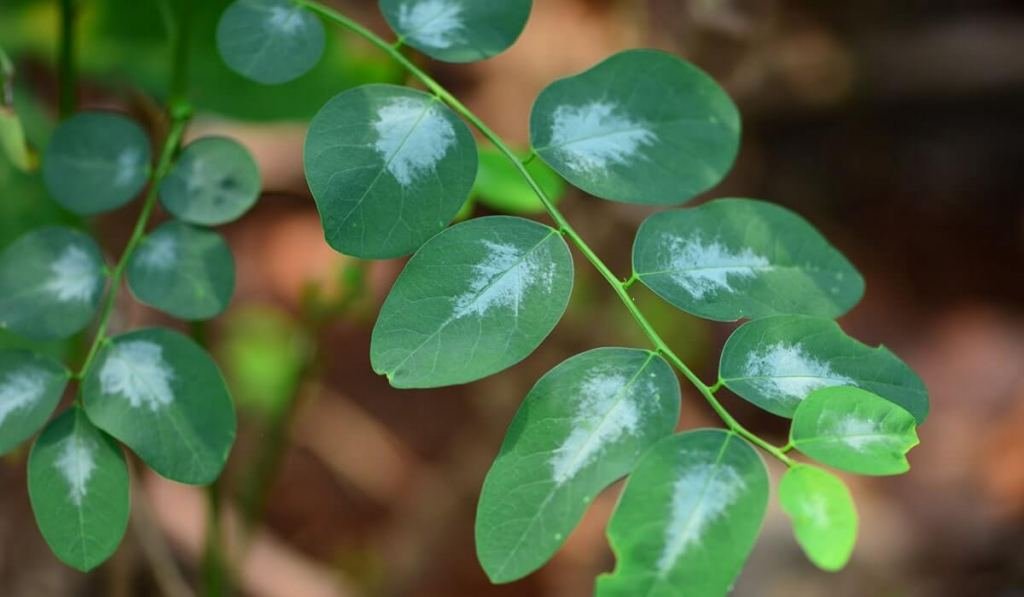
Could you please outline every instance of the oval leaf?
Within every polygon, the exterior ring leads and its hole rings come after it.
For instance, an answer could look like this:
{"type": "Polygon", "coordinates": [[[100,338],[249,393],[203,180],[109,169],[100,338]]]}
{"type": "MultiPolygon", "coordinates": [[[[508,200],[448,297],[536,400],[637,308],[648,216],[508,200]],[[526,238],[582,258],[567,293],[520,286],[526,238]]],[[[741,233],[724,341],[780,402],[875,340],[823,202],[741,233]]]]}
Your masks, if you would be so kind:
{"type": "Polygon", "coordinates": [[[661,297],[680,309],[707,319],[726,321],[783,314],[801,314],[835,318],[852,308],[863,296],[864,282],[857,270],[805,220],[791,211],[765,202],[743,199],[720,199],[695,208],[653,214],[640,226],[633,248],[633,267],[642,282],[661,297]]]}
{"type": "Polygon", "coordinates": [[[431,239],[412,257],[394,285],[381,310],[372,334],[371,361],[375,372],[386,375],[393,387],[434,387],[464,383],[479,379],[514,365],[533,352],[554,327],[566,309],[572,286],[572,260],[565,242],[554,229],[528,220],[503,215],[470,220],[448,229],[431,239]]]}
{"type": "MultiPolygon", "coordinates": [[[[491,146],[486,146],[479,149],[479,171],[473,189],[473,195],[485,206],[504,213],[526,215],[543,213],[546,209],[534,190],[515,166],[502,152],[491,146]]],[[[566,185],[559,175],[541,161],[535,160],[525,165],[527,169],[551,201],[557,203],[565,193],[566,185]]]]}
{"type": "Polygon", "coordinates": [[[217,49],[228,67],[249,79],[267,85],[284,83],[297,78],[312,69],[320,59],[325,47],[325,31],[322,23],[316,15],[290,0],[238,0],[227,7],[218,23],[216,35],[217,49]]]}
{"type": "Polygon", "coordinates": [[[189,144],[181,153],[172,169],[160,185],[160,199],[167,210],[177,218],[190,223],[211,226],[223,224],[237,219],[253,206],[259,196],[261,187],[260,173],[257,164],[245,147],[231,139],[219,137],[206,137],[189,144]]]}
{"type": "Polygon", "coordinates": [[[597,593],[598,597],[648,595],[665,597],[677,595],[724,596],[732,585],[754,545],[762,523],[768,499],[768,477],[764,464],[749,444],[733,434],[720,430],[705,429],[672,436],[662,440],[646,453],[630,477],[608,526],[608,537],[617,560],[615,572],[598,577],[597,593]]]}
{"type": "Polygon", "coordinates": [[[32,508],[41,533],[56,556],[66,564],[82,571],[88,571],[104,561],[115,552],[126,530],[130,507],[130,493],[128,471],[121,449],[107,436],[91,424],[80,408],[72,407],[47,426],[33,446],[28,462],[28,487],[32,508]]]}
{"type": "Polygon", "coordinates": [[[467,126],[437,99],[420,91],[389,85],[366,85],[337,95],[323,107],[310,124],[305,145],[304,161],[306,177],[318,207],[328,243],[342,253],[365,258],[389,258],[408,254],[447,225],[465,202],[471,190],[477,169],[477,155],[475,143],[467,126]]]}
{"type": "Polygon", "coordinates": [[[222,236],[212,231],[172,220],[161,225],[142,240],[130,258],[127,270],[128,285],[140,301],[181,319],[192,320],[208,319],[222,312],[230,302],[235,282],[235,269],[233,256],[222,236]]]}
{"type": "Polygon", "coordinates": [[[118,336],[107,341],[87,373],[83,386],[84,405],[90,419],[99,427],[125,444],[156,472],[172,480],[192,484],[206,484],[216,479],[223,467],[235,438],[236,424],[234,409],[225,384],[217,367],[207,352],[189,338],[168,329],[150,328],[118,336]]]}
{"type": "Polygon", "coordinates": [[[22,336],[37,339],[52,339],[70,336],[86,327],[96,313],[105,285],[104,267],[99,248],[93,239],[81,232],[71,228],[54,226],[39,228],[24,235],[9,246],[0,256],[0,326],[22,336]]]}
{"type": "Polygon", "coordinates": [[[540,567],[553,555],[576,526],[589,503],[611,483],[632,470],[641,454],[658,440],[672,433],[678,421],[680,396],[678,380],[664,360],[650,351],[622,348],[600,348],[569,358],[542,377],[528,394],[509,429],[500,452],[484,482],[476,519],[476,543],[479,560],[493,582],[508,582],[522,577],[540,567]]]}
{"type": "Polygon", "coordinates": [[[616,54],[583,73],[554,82],[541,93],[533,106],[530,122],[530,139],[538,155],[572,184],[597,197],[631,203],[666,205],[681,203],[718,184],[732,164],[739,145],[740,116],[728,95],[704,72],[670,54],[652,50],[632,50],[616,54]]]}
{"type": "Polygon", "coordinates": [[[500,53],[512,45],[524,29],[531,9],[532,0],[512,0],[490,1],[468,0],[380,0],[380,8],[392,29],[399,35],[401,41],[436,59],[448,62],[463,63],[486,59],[500,53]]]}
{"type": "Polygon", "coordinates": [[[804,465],[797,465],[787,471],[781,479],[778,490],[781,507],[791,519],[796,538],[809,559],[817,566],[828,571],[838,571],[846,565],[852,553],[856,540],[858,520],[854,502],[845,484],[836,476],[817,468],[804,465]]]}
{"type": "Polygon", "coordinates": [[[801,401],[817,388],[837,386],[856,386],[875,393],[907,409],[922,423],[928,414],[928,394],[922,381],[908,366],[885,347],[871,348],[846,335],[836,323],[828,319],[800,316],[778,316],[748,322],[736,330],[727,341],[721,356],[720,375],[726,386],[745,399],[766,410],[783,417],[791,417],[801,401]]]}
{"type": "Polygon", "coordinates": [[[62,365],[51,358],[25,351],[0,351],[0,454],[5,454],[35,433],[44,425],[57,406],[69,379],[69,373],[62,365]]]}
{"type": "Polygon", "coordinates": [[[57,128],[45,150],[42,171],[44,184],[55,200],[66,208],[78,214],[89,215],[112,210],[125,204],[137,195],[147,183],[150,170],[150,148],[148,136],[137,123],[119,114],[94,112],[84,112],[67,119],[57,128]]]}
{"type": "Polygon", "coordinates": [[[810,457],[835,468],[864,475],[891,475],[903,473],[910,469],[905,454],[919,443],[916,431],[916,421],[911,413],[891,402],[864,390],[851,387],[837,387],[818,390],[806,398],[796,410],[791,428],[791,442],[796,449],[810,457]]]}

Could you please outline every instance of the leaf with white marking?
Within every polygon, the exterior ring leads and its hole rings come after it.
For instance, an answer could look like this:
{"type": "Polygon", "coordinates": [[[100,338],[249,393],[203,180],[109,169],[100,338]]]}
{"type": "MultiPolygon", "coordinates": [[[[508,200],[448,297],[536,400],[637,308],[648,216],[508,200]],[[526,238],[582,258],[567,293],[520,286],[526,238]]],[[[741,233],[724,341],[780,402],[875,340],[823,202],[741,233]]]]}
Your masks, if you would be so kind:
{"type": "Polygon", "coordinates": [[[641,282],[676,307],[701,317],[722,321],[790,314],[836,317],[851,309],[863,295],[864,283],[858,271],[805,220],[791,211],[769,203],[745,199],[719,199],[695,208],[657,213],[645,220],[638,231],[633,249],[633,267],[641,282]]]}
{"type": "Polygon", "coordinates": [[[306,177],[319,211],[328,244],[342,253],[364,258],[392,258],[410,253],[446,226],[464,204],[472,188],[477,169],[477,150],[472,136],[465,124],[436,98],[420,91],[389,85],[366,85],[337,95],[325,105],[311,122],[305,144],[304,161],[306,177]]]}
{"type": "Polygon", "coordinates": [[[167,210],[176,217],[186,222],[209,226],[220,225],[237,219],[253,206],[260,194],[261,184],[259,169],[254,159],[244,146],[231,139],[222,137],[205,137],[187,145],[177,159],[172,169],[161,183],[159,194],[161,201],[167,210]]]}
{"type": "Polygon", "coordinates": [[[630,472],[643,452],[661,438],[671,434],[679,419],[680,391],[678,381],[666,362],[653,352],[624,348],[597,348],[568,359],[543,376],[530,391],[511,424],[499,454],[485,480],[478,507],[476,522],[476,543],[479,560],[493,582],[508,582],[522,577],[543,565],[559,548],[578,523],[589,503],[615,480],[630,472]]]}
{"type": "Polygon", "coordinates": [[[44,152],[42,172],[44,185],[55,200],[67,209],[79,214],[90,215],[118,208],[133,199],[144,187],[149,177],[151,153],[148,136],[137,123],[119,114],[98,112],[82,112],[66,120],[56,129],[44,152]]]}
{"type": "Polygon", "coordinates": [[[192,484],[209,484],[220,474],[235,439],[236,423],[234,408],[224,381],[216,365],[208,353],[188,337],[167,329],[151,328],[120,335],[107,341],[90,368],[83,383],[83,399],[86,412],[96,425],[129,447],[156,472],[172,480],[192,484]]]}
{"type": "Polygon", "coordinates": [[[921,379],[902,361],[885,347],[872,348],[846,335],[837,323],[829,319],[793,315],[770,317],[749,322],[741,326],[730,336],[722,352],[719,374],[727,387],[743,398],[768,411],[783,417],[792,417],[799,404],[813,391],[823,387],[856,386],[874,393],[910,411],[920,424],[928,414],[928,394],[921,379]]]}
{"type": "Polygon", "coordinates": [[[104,267],[99,248],[93,239],[81,232],[72,228],[52,226],[36,229],[20,237],[0,255],[0,326],[19,335],[35,339],[52,339],[70,336],[86,327],[95,314],[102,296],[105,283],[104,267]]]}
{"type": "Polygon", "coordinates": [[[846,565],[852,553],[856,540],[858,522],[855,504],[845,484],[836,476],[818,468],[805,465],[797,465],[787,470],[781,479],[778,490],[779,501],[783,510],[789,515],[796,538],[809,559],[817,566],[828,571],[838,571],[846,565]]]}
{"type": "Polygon", "coordinates": [[[34,444],[28,460],[28,487],[32,508],[41,533],[56,556],[66,564],[82,571],[88,571],[103,562],[115,552],[127,527],[130,497],[128,470],[122,451],[112,439],[92,425],[80,408],[73,406],[48,425],[34,444]]]}
{"type": "Polygon", "coordinates": [[[161,225],[142,240],[130,258],[127,269],[128,284],[135,296],[141,301],[181,319],[192,320],[208,319],[222,312],[230,302],[235,282],[235,269],[233,256],[222,236],[210,230],[171,220],[161,225]]]}
{"type": "Polygon", "coordinates": [[[216,39],[218,51],[228,67],[245,77],[259,83],[270,85],[285,83],[301,76],[313,68],[321,58],[325,45],[325,33],[323,25],[318,16],[291,0],[238,0],[227,7],[217,24],[216,39]]]}
{"type": "Polygon", "coordinates": [[[790,432],[791,442],[796,449],[810,457],[835,468],[864,475],[896,475],[910,470],[905,454],[919,443],[916,431],[917,422],[911,413],[893,403],[867,391],[852,387],[836,387],[817,390],[806,398],[796,410],[790,432]]]}
{"type": "Polygon", "coordinates": [[[760,530],[768,499],[768,478],[764,463],[748,443],[734,434],[721,430],[703,429],[664,438],[647,451],[628,480],[606,531],[616,558],[615,571],[599,576],[596,594],[600,597],[648,595],[666,597],[678,595],[723,596],[728,592],[753,547],[760,530]]]}
{"type": "Polygon", "coordinates": [[[531,10],[532,0],[481,1],[477,0],[380,0],[380,8],[386,20],[403,42],[438,60],[459,63],[478,61],[497,55],[512,45],[523,31],[531,10]]]}
{"type": "Polygon", "coordinates": [[[631,203],[663,205],[681,204],[717,184],[729,170],[738,149],[740,122],[736,107],[726,93],[704,72],[672,55],[654,50],[630,50],[614,55],[585,72],[555,82],[542,91],[533,107],[530,120],[530,139],[538,155],[575,186],[600,198],[631,203]]]}
{"type": "Polygon", "coordinates": [[[52,358],[21,350],[0,350],[0,454],[5,454],[35,433],[44,425],[57,406],[69,379],[69,371],[52,358]]]}
{"type": "Polygon", "coordinates": [[[568,247],[556,230],[518,217],[496,216],[471,220],[449,228],[428,241],[408,262],[382,307],[371,339],[371,363],[376,372],[386,375],[394,387],[434,387],[464,383],[480,379],[514,365],[533,352],[554,327],[566,309],[572,286],[572,262],[568,247]]]}

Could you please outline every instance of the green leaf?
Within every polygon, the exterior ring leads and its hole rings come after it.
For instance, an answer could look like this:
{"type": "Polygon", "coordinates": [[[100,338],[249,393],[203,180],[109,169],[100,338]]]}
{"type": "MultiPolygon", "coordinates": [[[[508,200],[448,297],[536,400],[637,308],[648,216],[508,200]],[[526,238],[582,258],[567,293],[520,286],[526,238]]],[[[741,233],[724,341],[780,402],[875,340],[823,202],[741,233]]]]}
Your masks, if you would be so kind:
{"type": "Polygon", "coordinates": [[[919,443],[914,416],[901,407],[870,392],[852,387],[832,387],[818,390],[809,395],[796,410],[791,428],[791,442],[796,449],[808,456],[835,468],[864,475],[891,475],[903,473],[910,469],[905,454],[919,443]]]}
{"type": "Polygon", "coordinates": [[[818,468],[805,465],[796,465],[788,470],[781,479],[778,491],[781,507],[791,518],[795,536],[809,559],[817,566],[828,571],[838,571],[846,565],[852,553],[856,540],[858,520],[854,502],[847,487],[838,477],[818,468]]]}
{"type": "Polygon", "coordinates": [[[802,316],[776,316],[749,322],[740,327],[730,336],[722,352],[719,375],[729,389],[755,405],[780,416],[791,417],[801,401],[816,389],[834,386],[856,386],[877,394],[907,409],[922,423],[928,414],[928,394],[921,379],[902,361],[885,347],[871,348],[846,335],[836,323],[828,319],[802,316]]]}
{"type": "Polygon", "coordinates": [[[40,531],[53,552],[61,561],[81,571],[88,571],[103,562],[115,552],[126,530],[130,508],[130,492],[128,470],[122,451],[115,442],[91,424],[81,409],[73,406],[48,425],[33,446],[28,462],[28,487],[30,500],[40,531]]]}
{"type": "MultiPolygon", "coordinates": [[[[543,213],[545,209],[536,193],[513,163],[503,153],[491,146],[480,146],[479,151],[479,170],[473,189],[473,195],[484,205],[492,209],[509,214],[526,215],[543,213]]],[[[552,202],[557,203],[565,193],[566,186],[561,177],[540,160],[533,160],[527,164],[526,168],[552,202]]]]}
{"type": "Polygon", "coordinates": [[[90,215],[116,209],[137,196],[149,179],[151,154],[148,136],[137,123],[119,114],[96,112],[84,112],[67,119],[55,131],[44,153],[42,173],[45,186],[55,200],[70,211],[84,215],[90,215]]]}
{"type": "Polygon", "coordinates": [[[159,194],[164,207],[177,218],[190,223],[211,226],[223,224],[237,219],[253,206],[259,196],[261,188],[260,172],[256,163],[245,147],[232,139],[221,137],[205,137],[189,144],[182,152],[167,177],[162,181],[159,194]]]}
{"type": "Polygon", "coordinates": [[[237,0],[225,10],[217,26],[216,37],[218,50],[225,63],[233,70],[252,80],[266,85],[281,84],[297,78],[312,69],[321,58],[325,44],[325,31],[322,23],[316,15],[290,0],[237,0]]]}
{"type": "Polygon", "coordinates": [[[789,210],[764,202],[745,199],[720,199],[695,208],[657,213],[649,217],[640,227],[633,248],[633,267],[642,282],[661,297],[680,309],[707,319],[726,321],[783,314],[800,314],[835,318],[852,308],[863,295],[864,281],[856,269],[805,220],[789,210]]]}
{"type": "Polygon", "coordinates": [[[225,310],[231,299],[235,283],[235,268],[232,253],[222,236],[210,230],[189,225],[179,221],[171,220],[159,226],[142,240],[130,258],[127,268],[128,283],[133,293],[140,301],[181,319],[192,320],[210,319],[225,310]]]}
{"type": "Polygon", "coordinates": [[[726,595],[754,545],[762,523],[768,499],[768,477],[764,464],[750,445],[734,434],[721,430],[704,429],[664,438],[646,453],[628,480],[606,532],[618,562],[614,572],[599,577],[596,594],[600,597],[643,595],[653,597],[688,595],[706,597],[726,595]]]}
{"type": "Polygon", "coordinates": [[[716,185],[731,167],[739,145],[740,118],[736,108],[725,92],[704,72],[672,55],[654,50],[630,50],[614,55],[585,72],[554,82],[541,92],[531,111],[530,139],[539,156],[574,185],[595,196],[623,202],[660,205],[679,204],[716,185]]]}
{"type": "Polygon", "coordinates": [[[208,353],[188,337],[167,329],[151,328],[120,335],[107,341],[87,373],[83,385],[83,396],[86,412],[96,425],[128,446],[157,473],[172,480],[192,484],[206,484],[216,479],[223,467],[235,438],[236,426],[234,408],[220,372],[208,353]]]}
{"type": "Polygon", "coordinates": [[[502,52],[514,43],[525,27],[532,5],[532,0],[511,0],[491,1],[469,0],[380,0],[380,7],[388,23],[403,42],[438,60],[457,63],[472,62],[489,58],[502,52]]]}
{"type": "Polygon", "coordinates": [[[0,255],[0,326],[22,336],[41,340],[67,337],[85,328],[95,314],[102,296],[105,282],[104,267],[98,246],[89,236],[72,228],[49,226],[36,229],[20,237],[0,255]]]}
{"type": "Polygon", "coordinates": [[[431,239],[412,257],[394,285],[381,310],[371,337],[371,363],[376,372],[386,375],[394,387],[436,387],[474,381],[510,367],[528,356],[547,336],[564,313],[572,288],[572,261],[568,248],[558,232],[544,225],[517,217],[495,216],[466,221],[448,229],[431,239]]]}
{"type": "Polygon", "coordinates": [[[40,429],[46,422],[57,406],[69,379],[69,372],[54,359],[23,350],[2,350],[0,354],[0,455],[9,452],[40,429]]]}
{"type": "Polygon", "coordinates": [[[631,471],[642,453],[661,438],[671,434],[679,419],[680,391],[678,381],[664,359],[649,351],[623,348],[597,348],[568,359],[542,377],[527,396],[511,424],[499,454],[485,480],[478,507],[476,523],[476,546],[480,561],[492,582],[508,582],[523,577],[543,565],[558,549],[577,524],[590,502],[611,483],[631,471]]]}
{"type": "Polygon", "coordinates": [[[23,172],[31,172],[37,165],[37,156],[27,142],[24,128],[18,114],[14,109],[0,105],[0,152],[19,170],[23,172]]]}

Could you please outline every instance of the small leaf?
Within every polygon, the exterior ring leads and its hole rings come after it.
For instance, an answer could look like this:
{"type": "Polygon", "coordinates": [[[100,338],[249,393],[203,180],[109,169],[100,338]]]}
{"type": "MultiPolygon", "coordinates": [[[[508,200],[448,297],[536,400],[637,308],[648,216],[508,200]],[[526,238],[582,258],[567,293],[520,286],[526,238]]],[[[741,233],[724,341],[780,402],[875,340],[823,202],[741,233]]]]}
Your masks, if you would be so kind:
{"type": "Polygon", "coordinates": [[[405,43],[438,60],[459,63],[473,62],[497,55],[512,45],[523,31],[532,6],[532,0],[481,1],[477,0],[380,0],[380,8],[389,24],[405,43]]]}
{"type": "Polygon", "coordinates": [[[0,354],[0,455],[9,452],[40,429],[46,422],[57,406],[69,379],[69,373],[58,361],[28,351],[18,350],[2,350],[0,354]]]}
{"type": "Polygon", "coordinates": [[[631,471],[642,453],[661,438],[672,433],[679,419],[680,388],[676,377],[662,358],[648,351],[623,348],[600,348],[569,358],[542,377],[526,397],[510,427],[500,453],[485,480],[476,518],[476,541],[478,557],[492,582],[508,582],[520,578],[542,566],[559,548],[578,523],[589,503],[612,482],[631,471]]]}
{"type": "Polygon", "coordinates": [[[799,314],[836,317],[851,309],[863,295],[864,281],[856,269],[805,220],[791,211],[765,202],[743,199],[720,199],[695,208],[657,213],[649,217],[639,228],[633,250],[633,267],[642,282],[660,296],[678,308],[701,317],[721,321],[785,314],[799,314]]]}
{"type": "Polygon", "coordinates": [[[122,451],[114,441],[92,425],[80,408],[71,407],[47,426],[33,446],[28,462],[28,487],[32,508],[42,535],[56,556],[66,564],[82,571],[88,571],[103,562],[115,552],[127,528],[130,507],[130,494],[128,470],[122,451]]]}
{"type": "Polygon", "coordinates": [[[222,236],[210,230],[171,220],[161,225],[144,238],[131,256],[127,270],[128,285],[140,301],[181,319],[192,320],[210,319],[225,310],[231,299],[235,283],[235,268],[233,256],[222,236]]]}
{"type": "Polygon", "coordinates": [[[854,503],[847,487],[838,477],[818,468],[805,465],[796,465],[784,474],[779,485],[778,493],[781,506],[791,519],[796,538],[809,559],[817,566],[828,571],[838,571],[846,565],[852,553],[856,540],[858,519],[854,503]]]}
{"type": "Polygon", "coordinates": [[[794,447],[806,455],[835,468],[863,475],[891,475],[905,473],[910,467],[904,455],[919,442],[916,431],[916,422],[912,414],[895,404],[867,391],[852,387],[822,388],[811,394],[796,409],[791,430],[791,441],[794,447]]]}
{"type": "Polygon", "coordinates": [[[267,85],[281,84],[296,79],[313,68],[322,56],[325,44],[325,31],[322,23],[316,15],[289,0],[238,0],[228,6],[219,20],[216,33],[217,49],[227,66],[250,80],[267,85]]]}
{"type": "Polygon", "coordinates": [[[259,169],[254,159],[242,145],[231,139],[220,137],[205,137],[189,144],[181,153],[172,169],[160,185],[160,199],[169,212],[185,222],[210,226],[220,225],[237,219],[253,206],[260,194],[261,184],[259,169]]]}
{"type": "Polygon", "coordinates": [[[655,50],[630,50],[614,55],[585,72],[554,82],[541,92],[533,107],[530,120],[530,139],[538,155],[575,186],[598,197],[622,202],[661,205],[681,204],[718,183],[732,165],[739,144],[740,114],[726,93],[704,72],[672,55],[655,50]]]}
{"type": "Polygon", "coordinates": [[[928,394],[923,382],[905,363],[884,347],[871,348],[846,335],[836,323],[828,319],[802,316],[777,316],[752,321],[740,326],[728,339],[722,353],[719,372],[726,386],[740,396],[767,411],[785,417],[792,417],[800,402],[816,389],[834,386],[856,386],[877,394],[907,409],[922,423],[928,414],[928,394]]]}
{"type": "Polygon", "coordinates": [[[306,177],[318,207],[328,243],[341,253],[366,258],[392,258],[412,252],[451,221],[467,199],[477,172],[477,154],[474,140],[467,126],[436,98],[419,91],[390,85],[366,85],[340,94],[328,102],[313,119],[305,143],[304,161],[306,177]]]}
{"type": "Polygon", "coordinates": [[[150,328],[118,336],[107,341],[87,373],[83,388],[85,410],[96,425],[125,444],[156,472],[172,480],[192,484],[206,484],[215,480],[224,466],[235,437],[236,427],[234,408],[220,372],[208,353],[190,339],[174,331],[158,328],[150,328]]]}
{"type": "Polygon", "coordinates": [[[98,246],[89,236],[72,228],[49,226],[36,229],[22,236],[8,247],[0,256],[0,326],[25,337],[42,340],[67,337],[83,329],[95,315],[105,284],[104,267],[98,246]]]}
{"type": "Polygon", "coordinates": [[[704,429],[667,437],[648,450],[628,480],[608,527],[607,534],[617,561],[614,572],[599,576],[596,594],[600,597],[645,595],[656,596],[691,595],[704,597],[726,595],[753,547],[761,526],[768,499],[768,477],[764,464],[750,445],[736,435],[720,430],[704,429]]]}
{"type": "Polygon", "coordinates": [[[480,379],[514,365],[530,354],[547,336],[564,313],[572,287],[572,260],[566,244],[555,229],[517,217],[495,216],[466,221],[448,229],[431,239],[413,256],[393,286],[374,327],[371,345],[371,361],[375,372],[387,375],[393,387],[434,387],[464,383],[480,379]]]}
{"type": "MultiPolygon", "coordinates": [[[[536,193],[513,163],[503,153],[491,146],[481,146],[479,150],[479,171],[473,189],[473,195],[477,197],[480,203],[500,212],[517,215],[526,215],[543,213],[545,209],[536,193]]],[[[557,203],[565,193],[566,186],[561,177],[541,161],[535,160],[527,163],[526,168],[552,202],[557,203]]]]}
{"type": "Polygon", "coordinates": [[[31,172],[37,167],[38,159],[35,153],[28,144],[22,122],[17,113],[11,108],[0,105],[0,153],[4,154],[17,169],[23,172],[31,172]]]}
{"type": "Polygon", "coordinates": [[[55,131],[44,153],[42,173],[45,186],[56,201],[69,210],[82,215],[90,215],[115,209],[125,204],[138,195],[147,182],[150,171],[150,148],[148,136],[137,123],[119,114],[96,112],[84,112],[67,119],[55,131]]]}

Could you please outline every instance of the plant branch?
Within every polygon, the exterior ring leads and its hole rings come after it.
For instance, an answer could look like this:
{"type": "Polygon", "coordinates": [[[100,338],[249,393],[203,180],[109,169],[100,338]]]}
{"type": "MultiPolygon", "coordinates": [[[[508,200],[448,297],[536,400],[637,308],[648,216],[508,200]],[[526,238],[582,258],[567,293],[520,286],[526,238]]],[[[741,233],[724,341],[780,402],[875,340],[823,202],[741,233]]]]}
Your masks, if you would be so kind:
{"type": "Polygon", "coordinates": [[[77,0],[61,0],[60,23],[60,42],[58,60],[59,116],[63,119],[74,113],[77,103],[77,75],[75,65],[75,26],[77,18],[77,0]]]}

